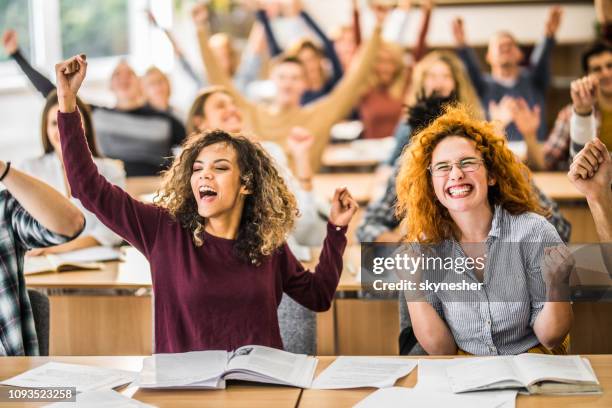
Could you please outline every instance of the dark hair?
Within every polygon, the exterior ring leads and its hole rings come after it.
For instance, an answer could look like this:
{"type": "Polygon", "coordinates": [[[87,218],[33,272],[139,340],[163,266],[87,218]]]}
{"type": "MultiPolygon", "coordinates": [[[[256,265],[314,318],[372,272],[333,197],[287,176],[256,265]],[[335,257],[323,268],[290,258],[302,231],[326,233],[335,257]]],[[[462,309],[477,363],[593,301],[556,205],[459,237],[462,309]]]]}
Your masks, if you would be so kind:
{"type": "Polygon", "coordinates": [[[592,44],[583,54],[581,58],[582,68],[584,73],[587,74],[589,70],[588,62],[591,57],[607,52],[612,52],[612,44],[606,41],[599,40],[592,44]]]}
{"type": "Polygon", "coordinates": [[[415,134],[432,123],[436,119],[443,114],[446,106],[454,104],[458,102],[457,92],[453,91],[449,96],[445,97],[441,96],[434,92],[433,94],[428,97],[421,95],[415,104],[408,109],[408,115],[407,122],[410,126],[412,130],[412,134],[415,134]]]}
{"type": "Polygon", "coordinates": [[[186,130],[188,135],[199,131],[198,127],[195,123],[195,117],[199,116],[205,119],[204,116],[204,108],[207,101],[211,96],[217,93],[223,93],[231,96],[227,89],[221,86],[210,86],[200,91],[200,92],[195,98],[190,108],[187,118],[186,126],[186,130]]]}
{"type": "MultiPolygon", "coordinates": [[[[77,106],[81,114],[83,121],[83,126],[86,139],[92,156],[97,158],[102,157],[97,146],[90,108],[78,96],[76,99],[77,106]]],[[[44,151],[45,154],[53,152],[54,148],[50,142],[47,132],[47,120],[49,111],[54,105],[58,105],[58,99],[56,90],[53,90],[47,97],[42,113],[41,122],[41,139],[44,151]]]]}
{"type": "Polygon", "coordinates": [[[270,255],[284,243],[287,235],[291,230],[298,214],[296,198],[289,190],[284,180],[279,174],[273,161],[259,145],[240,135],[233,135],[221,130],[213,130],[194,134],[184,141],[182,152],[174,161],[170,169],[163,173],[163,181],[161,189],[155,199],[155,203],[164,209],[185,228],[191,231],[195,245],[200,246],[204,244],[204,233],[205,220],[198,212],[197,203],[192,191],[190,182],[193,164],[203,148],[220,143],[231,147],[236,152],[241,184],[250,191],[245,200],[234,248],[234,252],[238,259],[249,264],[259,264],[263,257],[270,255]]]}
{"type": "Polygon", "coordinates": [[[277,57],[276,57],[273,62],[273,66],[276,67],[282,64],[294,64],[299,65],[302,70],[305,70],[303,63],[296,56],[290,55],[281,55],[277,57]]]}

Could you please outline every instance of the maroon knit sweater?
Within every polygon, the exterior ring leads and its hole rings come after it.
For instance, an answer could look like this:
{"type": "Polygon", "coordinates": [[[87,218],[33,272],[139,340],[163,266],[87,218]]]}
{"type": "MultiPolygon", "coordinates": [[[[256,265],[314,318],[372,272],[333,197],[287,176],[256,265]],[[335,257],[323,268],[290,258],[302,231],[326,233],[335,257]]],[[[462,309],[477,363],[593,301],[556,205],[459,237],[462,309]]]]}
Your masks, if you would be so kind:
{"type": "Polygon", "coordinates": [[[277,312],[283,291],[304,306],[315,311],[324,311],[330,307],[342,269],[342,255],[346,245],[346,227],[340,228],[329,224],[320,259],[314,273],[304,269],[285,244],[273,254],[263,259],[259,267],[240,262],[233,254],[234,241],[205,234],[203,246],[198,247],[194,244],[191,233],[180,225],[162,208],[135,200],[119,187],[113,185],[100,175],[92,159],[84,136],[79,113],[58,113],[64,163],[72,194],[77,198],[108,227],[129,242],[146,256],[151,266],[155,304],[155,353],[171,353],[213,349],[232,350],[244,345],[251,344],[282,348],[277,312]]]}

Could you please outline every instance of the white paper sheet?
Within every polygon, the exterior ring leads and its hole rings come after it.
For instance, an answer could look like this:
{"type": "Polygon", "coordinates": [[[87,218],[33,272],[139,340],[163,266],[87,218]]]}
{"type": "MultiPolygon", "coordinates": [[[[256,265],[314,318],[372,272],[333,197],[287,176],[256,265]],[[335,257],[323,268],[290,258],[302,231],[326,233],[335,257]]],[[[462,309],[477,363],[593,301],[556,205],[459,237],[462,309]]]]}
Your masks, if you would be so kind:
{"type": "Polygon", "coordinates": [[[378,408],[382,407],[389,408],[403,408],[408,407],[431,408],[449,407],[456,408],[509,408],[515,405],[507,405],[507,402],[493,396],[471,396],[467,398],[462,398],[465,396],[448,393],[439,393],[431,390],[411,388],[396,387],[380,389],[370,395],[355,405],[355,408],[378,408]]]}
{"type": "Polygon", "coordinates": [[[77,392],[82,392],[96,390],[111,389],[132,382],[135,378],[137,373],[129,371],[74,364],[69,364],[54,362],[50,362],[43,365],[3,381],[2,384],[19,387],[41,388],[46,387],[76,387],[77,392]]]}
{"type": "Polygon", "coordinates": [[[314,380],[311,388],[320,389],[339,389],[369,387],[383,388],[384,387],[391,387],[399,378],[403,377],[412,371],[417,366],[417,360],[409,359],[372,357],[354,357],[340,356],[329,366],[314,380]]]}
{"type": "Polygon", "coordinates": [[[154,408],[154,406],[134,400],[112,390],[105,390],[103,391],[91,391],[83,393],[77,395],[76,402],[60,402],[49,405],[45,408],[154,408]]]}

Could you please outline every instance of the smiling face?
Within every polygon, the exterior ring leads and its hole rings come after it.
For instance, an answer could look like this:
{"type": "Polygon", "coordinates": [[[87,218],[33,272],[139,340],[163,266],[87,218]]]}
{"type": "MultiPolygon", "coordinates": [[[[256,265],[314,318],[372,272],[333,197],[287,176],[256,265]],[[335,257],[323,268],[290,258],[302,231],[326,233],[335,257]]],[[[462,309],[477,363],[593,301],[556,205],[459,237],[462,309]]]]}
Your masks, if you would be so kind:
{"type": "Polygon", "coordinates": [[[440,60],[438,60],[429,67],[424,74],[423,83],[423,89],[425,96],[430,97],[434,92],[441,97],[448,97],[456,88],[456,84],[451,69],[448,64],[440,60]]]}
{"type": "Polygon", "coordinates": [[[201,131],[209,129],[220,129],[227,132],[236,133],[241,132],[243,125],[242,116],[232,97],[224,92],[216,92],[207,98],[204,105],[200,123],[198,127],[201,131]]]}
{"type": "Polygon", "coordinates": [[[195,160],[192,169],[192,173],[190,182],[193,195],[197,204],[198,214],[202,217],[209,219],[216,219],[239,220],[241,216],[245,198],[249,191],[241,182],[241,174],[238,162],[237,154],[233,147],[225,143],[217,143],[202,148],[195,160]]]}
{"type": "Polygon", "coordinates": [[[588,66],[588,73],[595,75],[599,82],[599,88],[603,95],[607,96],[612,95],[612,52],[606,51],[589,57],[587,62],[588,66]]]}
{"type": "Polygon", "coordinates": [[[443,206],[447,208],[453,219],[462,213],[485,210],[490,206],[488,200],[488,188],[496,182],[489,178],[484,163],[481,163],[477,170],[470,172],[460,169],[456,163],[470,159],[477,161],[482,160],[482,155],[477,149],[474,141],[460,136],[448,136],[440,141],[432,152],[431,168],[435,169],[446,164],[454,163],[450,172],[444,175],[436,176],[432,173],[431,178],[436,197],[443,206]]]}

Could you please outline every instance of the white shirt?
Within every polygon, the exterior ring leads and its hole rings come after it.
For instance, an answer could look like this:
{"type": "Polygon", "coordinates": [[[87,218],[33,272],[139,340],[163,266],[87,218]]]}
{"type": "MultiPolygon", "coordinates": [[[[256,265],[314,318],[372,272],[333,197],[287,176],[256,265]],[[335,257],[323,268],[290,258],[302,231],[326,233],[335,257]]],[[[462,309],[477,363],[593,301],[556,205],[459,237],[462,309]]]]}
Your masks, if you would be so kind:
{"type": "MultiPolygon", "coordinates": [[[[68,193],[62,164],[55,153],[51,152],[39,157],[27,159],[17,164],[17,168],[45,182],[66,197],[68,193]]],[[[96,216],[84,208],[78,199],[71,197],[70,201],[77,206],[84,216],[86,221],[86,225],[80,236],[90,236],[94,238],[103,246],[112,246],[120,244],[122,240],[119,236],[114,233],[98,220],[96,216]]],[[[126,182],[125,171],[120,161],[104,158],[93,158],[96,164],[100,173],[108,180],[112,183],[124,189],[126,182]]]]}

